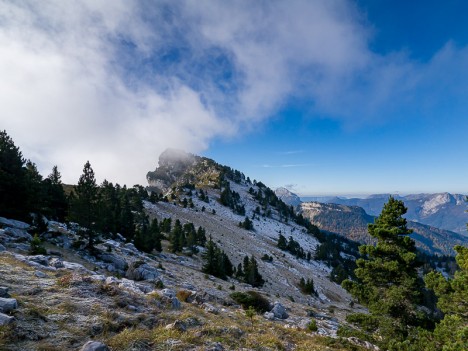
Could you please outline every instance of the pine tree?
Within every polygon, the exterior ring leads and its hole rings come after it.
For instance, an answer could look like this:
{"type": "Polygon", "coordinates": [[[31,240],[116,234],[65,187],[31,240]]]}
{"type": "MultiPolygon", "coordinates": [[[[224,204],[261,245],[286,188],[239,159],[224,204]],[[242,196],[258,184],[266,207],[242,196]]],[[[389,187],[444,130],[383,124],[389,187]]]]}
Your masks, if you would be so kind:
{"type": "Polygon", "coordinates": [[[120,227],[119,231],[128,241],[132,240],[135,234],[135,217],[132,211],[131,201],[127,190],[124,185],[121,190],[120,203],[121,203],[120,210],[119,218],[120,222],[120,227]]]}
{"type": "Polygon", "coordinates": [[[254,256],[252,255],[251,257],[245,256],[244,261],[244,282],[253,286],[254,287],[259,287],[263,286],[264,282],[263,278],[259,272],[258,269],[258,264],[254,256]]]}
{"type": "Polygon", "coordinates": [[[424,340],[427,349],[439,350],[456,351],[468,350],[468,247],[456,246],[455,250],[457,253],[456,259],[459,269],[455,273],[453,279],[447,279],[440,273],[431,272],[425,278],[426,285],[430,288],[434,290],[438,299],[437,306],[445,315],[443,319],[437,324],[433,334],[429,336],[428,340],[424,340]]]}
{"type": "Polygon", "coordinates": [[[390,350],[398,349],[398,344],[403,342],[419,326],[423,324],[425,318],[418,306],[420,299],[421,284],[418,278],[418,263],[414,241],[408,235],[412,232],[407,227],[406,219],[402,217],[407,211],[403,202],[390,197],[374,224],[369,224],[368,229],[371,236],[377,239],[377,245],[362,245],[359,249],[363,258],[356,260],[357,268],[355,272],[358,281],[344,280],[343,287],[351,293],[351,295],[368,308],[370,314],[357,313],[348,316],[348,321],[362,328],[370,341],[390,350]]]}
{"type": "Polygon", "coordinates": [[[233,266],[226,253],[217,247],[217,246],[212,240],[211,235],[206,246],[207,250],[203,255],[203,258],[205,262],[202,269],[203,272],[217,277],[223,279],[225,279],[233,274],[233,266]]]}
{"type": "Polygon", "coordinates": [[[153,240],[154,249],[159,252],[161,252],[162,251],[161,238],[162,240],[158,222],[156,218],[154,218],[151,223],[150,228],[150,233],[152,242],[153,240]]]}
{"type": "Polygon", "coordinates": [[[84,166],[83,173],[79,179],[78,185],[75,187],[74,194],[71,200],[70,216],[72,221],[79,223],[83,228],[82,234],[87,238],[88,242],[87,246],[90,250],[94,248],[94,240],[96,235],[95,226],[98,219],[98,204],[99,206],[98,189],[96,182],[94,172],[88,160],[84,166]]]}
{"type": "Polygon", "coordinates": [[[282,250],[286,250],[287,248],[287,242],[285,237],[281,234],[279,234],[278,243],[277,242],[277,247],[282,250]]]}
{"type": "Polygon", "coordinates": [[[68,214],[68,202],[63,188],[63,184],[61,180],[61,175],[59,171],[57,166],[55,165],[52,170],[52,171],[48,176],[43,182],[44,186],[45,200],[45,213],[50,219],[59,221],[63,222],[68,214]]]}
{"type": "Polygon", "coordinates": [[[181,223],[179,219],[178,218],[175,222],[174,226],[170,234],[170,248],[173,253],[179,252],[182,250],[183,244],[183,235],[184,237],[183,229],[181,223]]]}
{"type": "Polygon", "coordinates": [[[30,211],[28,199],[28,189],[25,174],[25,161],[18,147],[16,147],[13,141],[5,131],[0,131],[0,216],[16,219],[24,220],[28,220],[30,211]]]}

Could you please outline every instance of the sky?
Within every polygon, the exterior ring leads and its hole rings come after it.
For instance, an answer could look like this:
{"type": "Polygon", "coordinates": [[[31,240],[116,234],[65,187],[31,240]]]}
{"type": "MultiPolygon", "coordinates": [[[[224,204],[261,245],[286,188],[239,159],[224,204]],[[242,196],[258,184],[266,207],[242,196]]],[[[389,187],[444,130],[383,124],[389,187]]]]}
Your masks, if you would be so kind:
{"type": "Polygon", "coordinates": [[[90,161],[99,182],[105,179],[127,185],[146,184],[145,174],[156,168],[159,154],[170,146],[212,158],[272,187],[284,186],[301,195],[362,195],[376,193],[467,192],[468,186],[468,144],[465,139],[468,128],[468,2],[460,0],[366,0],[214,1],[204,0],[156,1],[92,0],[70,1],[0,1],[0,129],[5,129],[26,157],[34,162],[45,177],[56,164],[65,183],[76,183],[86,161],[90,161]]]}

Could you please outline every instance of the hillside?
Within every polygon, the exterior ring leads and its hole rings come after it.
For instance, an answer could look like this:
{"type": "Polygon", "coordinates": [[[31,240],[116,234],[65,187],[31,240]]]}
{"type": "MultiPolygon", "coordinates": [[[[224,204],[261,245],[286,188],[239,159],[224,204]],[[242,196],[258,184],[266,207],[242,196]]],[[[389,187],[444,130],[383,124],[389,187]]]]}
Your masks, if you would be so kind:
{"type": "MultiPolygon", "coordinates": [[[[259,350],[362,350],[361,345],[373,347],[354,338],[338,339],[335,333],[349,312],[364,310],[358,305],[353,303],[349,294],[329,278],[332,268],[314,258],[321,236],[288,206],[278,199],[273,191],[260,182],[252,182],[241,173],[205,158],[170,150],[162,155],[155,171],[147,173],[150,187],[158,195],[149,197],[136,188],[128,190],[135,196],[144,196],[143,213],[161,224],[171,218],[172,230],[163,231],[162,252],[145,253],[135,247],[137,236],[129,239],[117,233],[101,233],[92,252],[86,250],[78,224],[49,221],[41,235],[47,251],[42,254],[30,254],[33,233],[38,233],[38,226],[0,217],[0,265],[1,297],[10,307],[0,312],[0,348],[7,350],[97,350],[82,346],[91,340],[102,342],[112,350],[259,350]],[[237,268],[247,257],[253,258],[264,281],[262,286],[254,287],[233,275],[223,279],[204,273],[206,247],[197,246],[195,250],[185,247],[175,253],[171,242],[177,221],[183,227],[203,227],[207,237],[219,246],[237,268]],[[264,308],[250,319],[232,293],[255,296],[262,301],[264,308]],[[289,239],[299,251],[281,250],[277,245],[280,234],[289,239]],[[305,294],[299,286],[301,277],[313,282],[313,291],[305,294]],[[308,330],[312,319],[317,326],[308,330]]],[[[339,258],[340,242],[335,242],[339,258]]],[[[134,210],[135,219],[143,216],[134,210]]],[[[144,229],[139,225],[137,235],[144,229]]]]}
{"type": "MultiPolygon", "coordinates": [[[[307,202],[301,204],[302,213],[304,217],[309,219],[321,229],[344,236],[353,240],[370,243],[372,238],[368,235],[367,224],[374,222],[375,216],[369,215],[362,207],[333,204],[325,204],[317,202],[307,202]]],[[[411,237],[416,241],[416,246],[425,252],[430,254],[449,255],[454,255],[453,248],[456,245],[468,245],[468,238],[457,233],[433,227],[412,221],[408,221],[408,227],[414,231],[411,237]]]]}

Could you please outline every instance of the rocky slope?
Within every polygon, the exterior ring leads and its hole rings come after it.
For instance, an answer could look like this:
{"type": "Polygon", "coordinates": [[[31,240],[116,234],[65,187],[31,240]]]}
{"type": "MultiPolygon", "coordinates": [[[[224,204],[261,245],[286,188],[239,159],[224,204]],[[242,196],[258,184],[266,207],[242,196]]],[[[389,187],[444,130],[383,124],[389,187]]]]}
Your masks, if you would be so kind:
{"type": "MultiPolygon", "coordinates": [[[[157,170],[148,173],[149,187],[171,201],[144,202],[147,215],[160,219],[167,218],[204,227],[207,233],[227,254],[235,266],[247,255],[256,257],[260,273],[266,282],[262,288],[254,288],[233,278],[224,280],[202,273],[203,247],[198,254],[173,254],[168,249],[168,241],[163,241],[163,252],[144,253],[118,235],[111,238],[103,236],[92,255],[80,248],[76,225],[51,222],[42,237],[46,242],[47,253],[43,255],[29,255],[30,245],[35,228],[21,222],[0,218],[0,298],[0,350],[252,350],[362,350],[357,339],[344,340],[336,338],[336,330],[349,312],[363,309],[356,305],[350,307],[351,298],[341,287],[328,279],[331,268],[320,262],[298,258],[275,247],[279,234],[292,238],[313,256],[319,241],[288,216],[288,207],[281,204],[263,184],[250,182],[243,174],[204,158],[171,150],[162,155],[157,170]],[[257,315],[250,319],[230,295],[234,292],[254,291],[264,297],[270,305],[266,313],[257,315]],[[222,205],[221,196],[226,186],[237,195],[245,213],[238,214],[240,209],[222,205]],[[316,294],[306,295],[297,287],[301,277],[314,280],[316,294]],[[252,230],[242,229],[238,224],[247,217],[254,218],[252,230]],[[307,329],[312,318],[318,325],[314,333],[307,329]],[[190,199],[191,206],[183,206],[184,199],[190,199]],[[260,260],[266,254],[272,259],[260,260]],[[198,194],[203,189],[203,200],[198,194]]],[[[361,344],[371,350],[372,345],[361,344]]]]}
{"type": "MultiPolygon", "coordinates": [[[[362,207],[333,204],[327,204],[316,202],[306,202],[301,204],[302,213],[304,217],[308,218],[321,229],[341,235],[356,241],[370,243],[372,238],[368,235],[367,228],[367,224],[374,222],[375,216],[369,215],[362,207]]],[[[454,255],[453,247],[456,245],[468,245],[468,238],[457,233],[448,231],[411,221],[408,221],[408,227],[415,231],[410,235],[415,241],[417,246],[426,253],[448,255],[454,255]]]]}

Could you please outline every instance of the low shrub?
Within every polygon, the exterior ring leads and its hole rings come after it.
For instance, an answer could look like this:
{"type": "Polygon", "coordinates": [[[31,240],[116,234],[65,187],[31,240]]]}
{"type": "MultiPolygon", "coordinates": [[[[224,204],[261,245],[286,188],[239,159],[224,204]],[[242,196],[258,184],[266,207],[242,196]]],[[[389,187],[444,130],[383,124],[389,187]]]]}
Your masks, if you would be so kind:
{"type": "Polygon", "coordinates": [[[249,309],[249,307],[253,307],[257,312],[262,313],[270,310],[270,302],[264,297],[260,294],[254,291],[248,291],[247,293],[241,292],[235,292],[229,295],[235,302],[239,304],[245,309],[249,309]]]}

